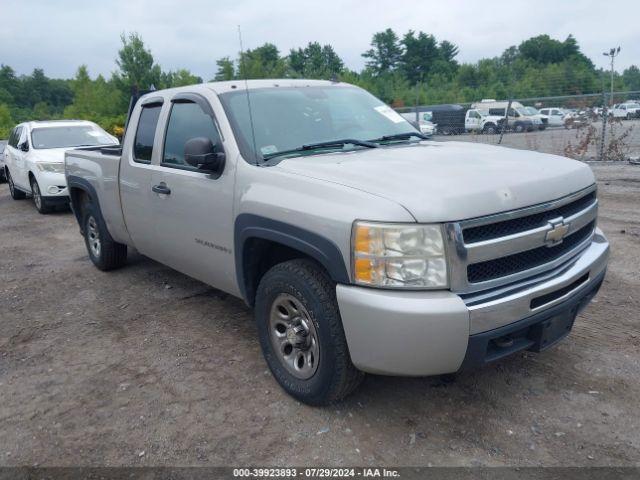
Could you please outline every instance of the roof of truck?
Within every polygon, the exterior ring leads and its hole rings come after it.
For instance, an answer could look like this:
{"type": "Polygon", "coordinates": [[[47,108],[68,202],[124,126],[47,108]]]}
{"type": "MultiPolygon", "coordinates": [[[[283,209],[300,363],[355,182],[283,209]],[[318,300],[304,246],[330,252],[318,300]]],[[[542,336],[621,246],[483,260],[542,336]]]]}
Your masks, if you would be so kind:
{"type": "Polygon", "coordinates": [[[334,86],[339,87],[347,87],[352,85],[342,82],[337,82],[325,80],[289,79],[259,79],[255,80],[237,80],[205,83],[148,92],[140,98],[148,98],[158,94],[166,93],[194,92],[205,89],[212,91],[218,94],[239,90],[241,91],[247,88],[251,90],[263,88],[292,87],[334,86]]]}
{"type": "Polygon", "coordinates": [[[235,90],[251,89],[282,87],[301,87],[324,86],[350,86],[349,84],[324,80],[292,79],[261,79],[257,80],[239,80],[219,82],[211,82],[204,85],[219,94],[235,90]]]}

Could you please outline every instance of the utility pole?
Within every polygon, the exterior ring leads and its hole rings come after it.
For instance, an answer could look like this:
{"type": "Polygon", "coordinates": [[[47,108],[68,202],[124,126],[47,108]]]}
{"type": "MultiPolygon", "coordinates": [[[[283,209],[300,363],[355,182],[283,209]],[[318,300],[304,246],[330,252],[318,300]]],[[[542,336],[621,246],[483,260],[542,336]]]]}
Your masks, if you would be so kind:
{"type": "Polygon", "coordinates": [[[603,52],[603,55],[610,57],[611,73],[611,89],[610,104],[613,105],[614,80],[614,59],[620,52],[621,49],[619,45],[617,48],[611,48],[609,52],[603,52]]]}

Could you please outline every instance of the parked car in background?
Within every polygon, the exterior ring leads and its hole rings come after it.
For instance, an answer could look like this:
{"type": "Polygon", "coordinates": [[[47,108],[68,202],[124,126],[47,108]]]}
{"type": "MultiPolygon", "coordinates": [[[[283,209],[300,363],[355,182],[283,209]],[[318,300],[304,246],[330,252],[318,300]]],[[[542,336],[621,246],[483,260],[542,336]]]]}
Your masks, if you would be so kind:
{"type": "Polygon", "coordinates": [[[423,135],[431,136],[436,133],[437,126],[438,125],[432,122],[432,112],[418,112],[418,122],[416,123],[416,112],[405,112],[400,115],[419,130],[423,135]]]}
{"type": "Polygon", "coordinates": [[[540,118],[532,117],[525,113],[523,105],[516,101],[497,101],[493,99],[484,99],[480,102],[472,103],[471,108],[484,111],[488,111],[489,115],[501,117],[505,117],[507,108],[510,104],[509,117],[505,124],[507,130],[518,132],[531,131],[541,128],[542,122],[540,118]]]}
{"type": "Polygon", "coordinates": [[[591,119],[588,110],[579,110],[573,109],[568,111],[567,111],[564,117],[564,128],[569,129],[581,128],[591,123],[591,119]]]}
{"type": "Polygon", "coordinates": [[[552,127],[559,127],[564,126],[564,120],[565,114],[564,110],[558,107],[546,107],[540,109],[539,112],[547,117],[547,126],[552,127]]]}
{"type": "Polygon", "coordinates": [[[431,117],[431,122],[436,125],[436,133],[443,135],[455,135],[465,133],[465,117],[466,109],[460,105],[454,104],[443,104],[441,105],[422,106],[418,108],[421,114],[426,114],[431,117]]]}
{"type": "Polygon", "coordinates": [[[529,117],[533,119],[539,120],[539,122],[534,122],[538,127],[539,130],[543,130],[547,127],[548,123],[548,116],[540,112],[534,107],[528,106],[521,108],[525,114],[529,117]]]}
{"type": "Polygon", "coordinates": [[[469,132],[492,134],[500,133],[505,122],[504,116],[492,115],[489,114],[488,110],[470,109],[466,112],[465,121],[465,129],[469,132]]]}
{"type": "Polygon", "coordinates": [[[365,373],[417,376],[445,374],[480,366],[523,350],[546,350],[569,334],[578,312],[588,304],[604,280],[610,245],[597,225],[598,200],[594,175],[587,164],[558,156],[467,142],[430,142],[389,106],[362,89],[341,82],[267,79],[202,84],[149,93],[135,103],[121,148],[89,148],[66,151],[65,170],[73,208],[91,263],[106,271],[126,264],[128,247],[241,299],[254,308],[256,328],[244,328],[235,349],[247,344],[245,336],[257,333],[266,363],[284,391],[309,404],[325,405],[339,400],[357,388],[365,373]]]}
{"type": "Polygon", "coordinates": [[[33,198],[35,206],[40,213],[48,213],[57,206],[67,204],[69,200],[67,186],[64,174],[64,152],[70,148],[104,145],[118,145],[118,140],[93,122],[76,120],[56,120],[54,121],[32,121],[19,124],[12,130],[5,153],[4,173],[9,184],[11,197],[16,200],[23,199],[29,195],[33,198]]]}
{"type": "Polygon", "coordinates": [[[636,103],[624,103],[622,104],[614,105],[610,111],[610,115],[614,118],[626,119],[630,120],[634,118],[640,118],[640,104],[636,103]]]}
{"type": "Polygon", "coordinates": [[[0,140],[0,183],[1,183],[5,181],[4,168],[5,148],[6,150],[7,140],[0,140]]]}

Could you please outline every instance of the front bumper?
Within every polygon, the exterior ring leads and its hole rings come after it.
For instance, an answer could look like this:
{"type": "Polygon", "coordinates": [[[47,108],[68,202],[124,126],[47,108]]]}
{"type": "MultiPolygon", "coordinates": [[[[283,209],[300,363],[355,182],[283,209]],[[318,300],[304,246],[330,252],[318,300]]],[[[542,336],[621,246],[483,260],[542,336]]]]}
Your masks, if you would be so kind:
{"type": "Polygon", "coordinates": [[[511,287],[464,298],[449,291],[426,291],[420,292],[381,290],[341,284],[337,286],[337,298],[352,361],[357,368],[370,373],[394,375],[421,376],[450,373],[489,362],[524,349],[542,350],[564,337],[568,332],[578,311],[585,307],[598,290],[604,278],[610,247],[601,231],[597,229],[593,242],[567,265],[546,274],[511,287]]]}
{"type": "Polygon", "coordinates": [[[54,203],[59,200],[62,203],[69,200],[68,199],[69,194],[64,173],[46,172],[42,172],[38,171],[35,175],[37,181],[41,192],[42,197],[54,203]]]}

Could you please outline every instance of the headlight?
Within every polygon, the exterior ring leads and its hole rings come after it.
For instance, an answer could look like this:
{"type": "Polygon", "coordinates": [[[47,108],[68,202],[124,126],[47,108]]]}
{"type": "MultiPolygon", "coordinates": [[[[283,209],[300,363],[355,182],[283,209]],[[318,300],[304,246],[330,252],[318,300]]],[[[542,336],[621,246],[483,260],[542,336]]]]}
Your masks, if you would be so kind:
{"type": "Polygon", "coordinates": [[[379,287],[424,289],[446,288],[448,284],[446,259],[441,225],[399,224],[385,224],[365,222],[356,222],[353,227],[352,240],[353,262],[353,277],[356,284],[379,287]]]}
{"type": "Polygon", "coordinates": [[[64,173],[64,163],[58,162],[53,163],[51,162],[39,162],[35,164],[41,172],[60,173],[64,173]]]}

